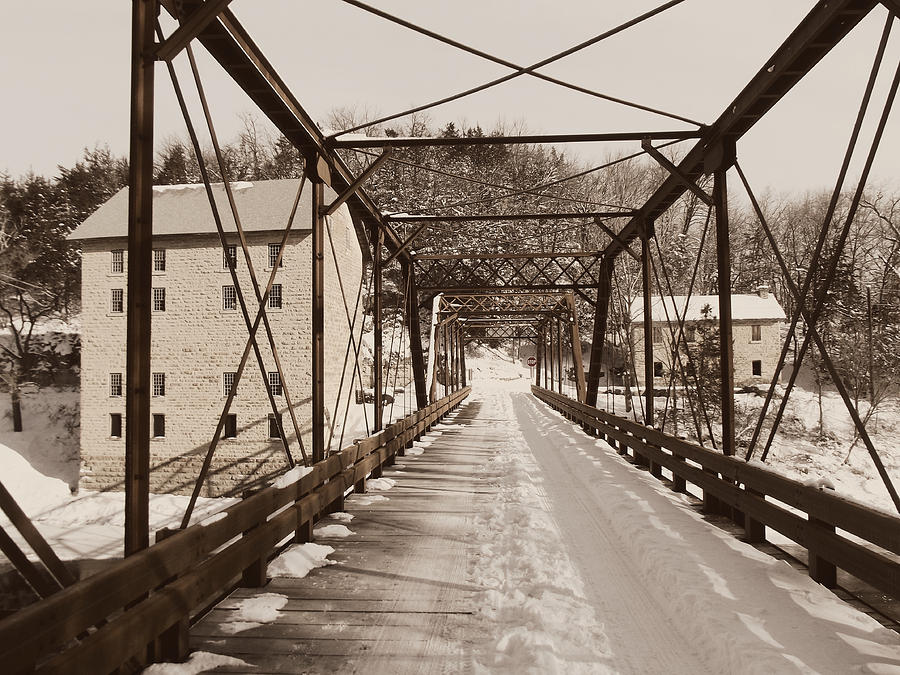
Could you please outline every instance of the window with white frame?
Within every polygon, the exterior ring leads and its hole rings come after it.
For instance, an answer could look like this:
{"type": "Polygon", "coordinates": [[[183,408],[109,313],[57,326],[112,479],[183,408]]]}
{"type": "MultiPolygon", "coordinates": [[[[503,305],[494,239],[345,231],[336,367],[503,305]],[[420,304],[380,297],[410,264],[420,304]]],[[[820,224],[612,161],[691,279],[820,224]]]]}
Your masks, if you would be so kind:
{"type": "Polygon", "coordinates": [[[123,392],[123,386],[122,373],[118,372],[114,373],[109,373],[109,396],[121,397],[123,392]]]}
{"type": "MultiPolygon", "coordinates": [[[[223,372],[223,395],[227,397],[231,393],[235,385],[236,376],[236,372],[223,372]]],[[[236,389],[234,392],[235,396],[237,394],[236,389]]]]}
{"type": "Polygon", "coordinates": [[[275,371],[276,372],[269,372],[268,375],[270,390],[273,396],[282,396],[282,386],[279,372],[275,371]]]}
{"type": "Polygon", "coordinates": [[[226,245],[223,254],[223,269],[229,269],[229,259],[232,263],[232,266],[236,267],[237,261],[236,245],[230,244],[232,245],[226,245]]]}
{"type": "Polygon", "coordinates": [[[268,308],[273,309],[282,309],[282,284],[272,284],[268,298],[268,308]]]}
{"type": "Polygon", "coordinates": [[[761,342],[762,338],[761,337],[761,324],[751,324],[751,342],[761,342]]]}
{"type": "Polygon", "coordinates": [[[111,251],[111,266],[110,270],[112,274],[122,274],[124,271],[124,250],[119,249],[111,251]]]}
{"type": "Polygon", "coordinates": [[[222,287],[222,306],[223,310],[236,310],[237,304],[236,288],[232,285],[222,287]]]}
{"type": "Polygon", "coordinates": [[[153,249],[153,272],[166,272],[166,249],[153,249]]]}
{"type": "Polygon", "coordinates": [[[158,312],[166,312],[166,289],[161,287],[155,287],[152,289],[153,295],[153,311],[158,312]]]}
{"type": "Polygon", "coordinates": [[[270,243],[268,246],[268,267],[271,268],[275,267],[277,261],[279,267],[283,267],[283,258],[279,262],[278,257],[281,250],[281,243],[270,243]]]}
{"type": "Polygon", "coordinates": [[[111,289],[110,308],[110,313],[124,313],[124,289],[111,289]]]}
{"type": "Polygon", "coordinates": [[[161,397],[166,395],[166,378],[164,372],[154,372],[152,375],[152,395],[161,397]]]}

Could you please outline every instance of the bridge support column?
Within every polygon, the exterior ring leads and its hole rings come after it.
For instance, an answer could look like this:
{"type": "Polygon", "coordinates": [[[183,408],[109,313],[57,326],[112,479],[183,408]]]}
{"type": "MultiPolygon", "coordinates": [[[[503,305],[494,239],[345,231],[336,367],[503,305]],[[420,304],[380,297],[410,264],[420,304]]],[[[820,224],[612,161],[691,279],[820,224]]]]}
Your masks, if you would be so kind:
{"type": "Polygon", "coordinates": [[[374,295],[374,381],[373,385],[375,404],[373,430],[377,432],[383,430],[383,398],[384,392],[383,371],[382,298],[383,286],[382,261],[381,257],[384,234],[383,230],[376,226],[378,231],[373,232],[373,263],[374,285],[373,291],[374,295]]]}
{"type": "Polygon", "coordinates": [[[417,408],[421,409],[428,405],[428,393],[426,389],[426,369],[422,347],[421,328],[419,314],[418,294],[414,272],[413,264],[405,264],[404,268],[407,278],[407,289],[406,299],[407,325],[416,397],[417,408]]]}
{"type": "Polygon", "coordinates": [[[324,208],[324,183],[314,170],[310,174],[312,193],[312,268],[311,272],[312,298],[311,316],[312,334],[312,464],[323,460],[325,456],[324,417],[325,410],[324,391],[324,218],[322,209],[324,208]]]}
{"type": "Polygon", "coordinates": [[[534,385],[540,387],[541,385],[543,341],[543,329],[541,326],[538,331],[538,335],[535,342],[535,357],[536,361],[535,372],[535,380],[534,385]]]}
{"type": "Polygon", "coordinates": [[[734,144],[723,142],[710,163],[714,170],[713,200],[716,216],[717,276],[719,304],[720,372],[721,388],[720,393],[722,404],[722,447],[724,455],[733,455],[735,451],[734,376],[733,357],[731,286],[731,264],[729,230],[727,203],[727,169],[734,163],[735,151],[734,144]]]}
{"type": "Polygon", "coordinates": [[[125,513],[124,554],[128,556],[149,546],[150,405],[152,212],[154,104],[154,27],[158,11],[157,0],[135,0],[132,4],[131,105],[128,211],[128,247],[125,432],[125,513]]]}
{"type": "Polygon", "coordinates": [[[465,336],[461,328],[460,330],[459,357],[460,361],[461,383],[463,388],[464,387],[468,386],[467,381],[467,374],[465,358],[465,349],[466,343],[465,336]]]}
{"type": "Polygon", "coordinates": [[[572,357],[576,380],[576,394],[578,402],[585,402],[586,392],[586,383],[584,373],[581,342],[577,309],[573,292],[566,295],[566,297],[569,308],[571,325],[570,335],[572,346],[572,357]]]}
{"type": "Polygon", "coordinates": [[[654,410],[654,367],[652,302],[651,297],[651,260],[649,238],[652,231],[652,222],[645,222],[641,239],[641,255],[643,306],[644,365],[645,404],[644,417],[645,424],[652,427],[655,419],[654,410]]]}
{"type": "MultiPolygon", "coordinates": [[[[611,278],[614,265],[614,258],[604,257],[600,269],[599,287],[597,292],[588,377],[584,402],[588,405],[596,407],[597,402],[600,374],[603,367],[602,358],[606,332],[609,306],[611,294],[611,278]]],[[[607,383],[610,383],[610,373],[607,373],[607,383]]]]}

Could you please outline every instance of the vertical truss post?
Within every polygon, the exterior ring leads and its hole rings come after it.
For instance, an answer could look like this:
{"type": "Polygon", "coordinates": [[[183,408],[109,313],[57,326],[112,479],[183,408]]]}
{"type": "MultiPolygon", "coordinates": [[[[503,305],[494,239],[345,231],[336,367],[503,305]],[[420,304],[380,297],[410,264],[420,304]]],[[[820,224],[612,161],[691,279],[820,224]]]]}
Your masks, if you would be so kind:
{"type": "Polygon", "coordinates": [[[448,394],[449,389],[448,354],[448,323],[441,323],[441,330],[442,353],[443,375],[443,392],[445,398],[448,394]]]}
{"type": "MultiPolygon", "coordinates": [[[[584,401],[587,405],[596,406],[599,386],[600,374],[603,367],[602,358],[608,318],[609,305],[611,296],[611,280],[614,263],[614,257],[604,257],[600,267],[599,286],[597,292],[588,377],[584,401]]],[[[607,382],[609,382],[609,374],[607,374],[607,382]]]]}
{"type": "Polygon", "coordinates": [[[543,342],[544,338],[543,327],[541,326],[538,331],[538,334],[536,338],[535,349],[536,366],[535,375],[535,386],[541,387],[541,380],[543,356],[543,342]]]}
{"type": "Polygon", "coordinates": [[[641,238],[641,256],[643,307],[644,366],[645,392],[645,425],[654,426],[654,365],[651,286],[651,259],[649,242],[651,223],[645,222],[641,238]]]}
{"type": "Polygon", "coordinates": [[[312,191],[311,199],[312,209],[312,267],[311,271],[312,301],[311,313],[312,334],[312,464],[323,460],[325,456],[324,421],[325,417],[324,382],[324,218],[323,214],[324,200],[324,184],[320,176],[311,171],[310,176],[312,191]]]}
{"type": "Polygon", "coordinates": [[[465,348],[466,342],[462,327],[460,327],[459,355],[461,379],[461,387],[467,387],[467,377],[465,357],[465,348]]]}
{"type": "Polygon", "coordinates": [[[382,248],[384,236],[383,230],[375,224],[375,230],[372,234],[373,249],[373,268],[374,282],[373,286],[374,300],[374,357],[373,361],[374,379],[373,387],[374,391],[374,432],[383,430],[383,396],[384,392],[383,371],[383,299],[382,248]]]}
{"type": "Polygon", "coordinates": [[[418,307],[418,294],[413,265],[410,263],[405,265],[405,269],[407,277],[407,301],[406,305],[407,317],[407,327],[409,334],[409,340],[416,396],[417,408],[425,408],[428,404],[428,393],[426,389],[426,368],[422,346],[420,321],[418,307]]]}
{"type": "Polygon", "coordinates": [[[733,455],[735,451],[734,372],[733,355],[731,289],[731,267],[730,244],[727,204],[727,170],[734,163],[735,153],[734,144],[726,141],[711,157],[714,178],[713,199],[716,217],[717,277],[719,305],[720,370],[722,413],[722,446],[724,455],[733,455]]]}
{"type": "Polygon", "coordinates": [[[573,293],[567,293],[566,298],[569,309],[569,318],[571,322],[570,339],[571,337],[573,366],[575,371],[576,381],[576,393],[578,401],[584,402],[586,385],[584,374],[581,344],[580,333],[578,322],[577,310],[573,293]]]}
{"type": "Polygon", "coordinates": [[[557,362],[558,390],[560,394],[564,393],[563,351],[562,342],[561,317],[555,317],[556,329],[556,353],[555,355],[557,362]]]}
{"type": "Polygon", "coordinates": [[[157,0],[135,0],[132,5],[131,104],[128,222],[126,377],[125,511],[124,555],[129,556],[149,546],[150,406],[152,220],[153,139],[154,123],[154,29],[158,8],[157,0]]]}
{"type": "Polygon", "coordinates": [[[451,391],[456,391],[457,387],[457,369],[458,365],[457,360],[457,328],[454,321],[450,326],[450,346],[451,378],[451,391]]]}
{"type": "Polygon", "coordinates": [[[548,320],[548,356],[550,387],[549,387],[551,391],[555,391],[556,373],[556,354],[554,338],[554,331],[553,318],[551,315],[548,320]]]}

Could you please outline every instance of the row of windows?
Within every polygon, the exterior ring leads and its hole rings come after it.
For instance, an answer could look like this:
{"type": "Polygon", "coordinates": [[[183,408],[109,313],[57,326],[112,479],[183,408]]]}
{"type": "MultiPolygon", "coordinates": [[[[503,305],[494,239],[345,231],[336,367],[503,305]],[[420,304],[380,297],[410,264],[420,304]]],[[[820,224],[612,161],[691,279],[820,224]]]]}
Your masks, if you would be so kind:
{"type": "MultiPolygon", "coordinates": [[[[152,416],[152,437],[159,439],[166,437],[166,415],[155,412],[152,416]]],[[[271,413],[268,416],[268,439],[281,439],[282,419],[281,414],[275,415],[271,413]]],[[[110,438],[121,438],[123,433],[123,415],[119,413],[110,413],[110,438]]],[[[227,415],[223,432],[223,438],[236,438],[238,434],[237,416],[234,412],[227,415]]]]}
{"type": "MultiPolygon", "coordinates": [[[[233,311],[237,309],[237,292],[234,285],[222,286],[222,310],[233,311]]],[[[124,312],[124,289],[114,287],[111,291],[110,302],[110,312],[114,314],[120,314],[124,312]]],[[[154,312],[166,312],[166,287],[153,287],[152,292],[152,307],[154,312]]],[[[272,284],[266,305],[270,309],[281,309],[283,305],[282,284],[272,284]]]]}
{"type": "MultiPolygon", "coordinates": [[[[152,396],[162,397],[166,395],[166,374],[162,372],[152,372],[152,396]]],[[[119,372],[110,372],[109,377],[109,396],[114,397],[121,397],[123,393],[123,375],[119,372]]],[[[269,388],[273,396],[282,396],[283,390],[279,372],[268,372],[268,380],[269,388]]],[[[223,396],[228,396],[234,387],[237,372],[222,372],[223,396]]],[[[235,389],[234,395],[238,394],[235,389]]]]}
{"type": "MultiPolygon", "coordinates": [[[[269,268],[283,267],[283,258],[281,254],[281,243],[269,243],[268,248],[268,254],[267,259],[269,268]]],[[[111,250],[110,273],[115,274],[124,274],[124,249],[111,250]]],[[[227,269],[231,266],[236,267],[237,263],[237,245],[227,245],[223,251],[223,269],[227,269]]],[[[166,249],[153,249],[153,272],[166,272],[166,249]]]]}
{"type": "MultiPolygon", "coordinates": [[[[762,376],[762,360],[751,360],[751,371],[753,376],[762,376]]],[[[664,376],[664,368],[663,363],[659,361],[655,361],[653,365],[653,373],[655,378],[660,378],[664,376]]]]}
{"type": "MultiPolygon", "coordinates": [[[[663,328],[660,326],[652,326],[652,336],[654,344],[663,344],[663,328]]],[[[761,324],[751,324],[751,342],[762,342],[761,331],[761,324]]],[[[696,342],[696,326],[692,325],[685,325],[684,331],[687,342],[696,342]]]]}

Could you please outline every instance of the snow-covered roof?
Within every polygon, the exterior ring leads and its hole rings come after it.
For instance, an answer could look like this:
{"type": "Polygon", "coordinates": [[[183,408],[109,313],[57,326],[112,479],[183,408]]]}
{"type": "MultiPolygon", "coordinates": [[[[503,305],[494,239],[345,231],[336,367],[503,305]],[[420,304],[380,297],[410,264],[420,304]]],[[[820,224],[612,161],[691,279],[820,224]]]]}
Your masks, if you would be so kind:
{"type": "MultiPolygon", "coordinates": [[[[666,297],[651,296],[651,314],[654,322],[665,322],[667,317],[674,322],[677,316],[689,321],[697,321],[704,318],[703,311],[706,306],[710,307],[709,318],[718,318],[718,295],[692,295],[685,310],[687,295],[666,297]]],[[[774,296],[761,297],[756,294],[732,294],[732,319],[736,321],[759,320],[786,320],[786,314],[774,296]]],[[[643,321],[643,297],[636,297],[631,304],[631,314],[632,322],[643,321]]]]}
{"type": "MultiPolygon", "coordinates": [[[[162,185],[153,187],[153,235],[170,235],[208,233],[216,233],[216,227],[203,183],[183,185],[162,185]]],[[[283,230],[287,222],[298,186],[297,179],[232,182],[233,192],[242,227],[251,232],[283,230]]],[[[80,240],[127,236],[128,187],[122,189],[101,206],[69,235],[70,240],[80,240]]],[[[223,183],[215,183],[211,186],[225,231],[236,231],[223,183]]],[[[301,197],[293,229],[310,230],[312,190],[307,186],[301,197]]],[[[336,194],[326,186],[325,191],[326,203],[334,200],[336,194]]]]}

